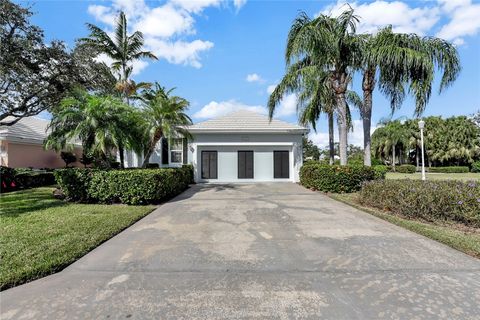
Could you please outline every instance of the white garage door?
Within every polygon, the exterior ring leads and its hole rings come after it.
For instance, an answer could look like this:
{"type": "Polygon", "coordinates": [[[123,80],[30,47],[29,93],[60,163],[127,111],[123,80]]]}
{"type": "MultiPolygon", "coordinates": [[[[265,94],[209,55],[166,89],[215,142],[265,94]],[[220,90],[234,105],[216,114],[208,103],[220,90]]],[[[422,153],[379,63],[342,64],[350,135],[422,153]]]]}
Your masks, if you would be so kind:
{"type": "Polygon", "coordinates": [[[230,146],[216,147],[204,146],[198,148],[197,157],[198,171],[197,169],[198,181],[209,182],[260,182],[283,181],[293,181],[293,159],[291,146],[230,146]]]}

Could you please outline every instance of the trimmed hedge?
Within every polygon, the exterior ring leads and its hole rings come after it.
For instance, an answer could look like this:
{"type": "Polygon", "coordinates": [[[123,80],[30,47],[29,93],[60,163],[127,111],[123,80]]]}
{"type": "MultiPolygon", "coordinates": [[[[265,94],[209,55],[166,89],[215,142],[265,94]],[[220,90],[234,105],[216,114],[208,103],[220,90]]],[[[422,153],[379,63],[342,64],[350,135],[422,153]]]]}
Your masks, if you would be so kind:
{"type": "Polygon", "coordinates": [[[302,166],[300,172],[300,184],[308,188],[325,192],[344,193],[354,192],[359,190],[363,182],[375,179],[376,172],[373,168],[364,166],[340,166],[336,165],[330,166],[317,163],[309,163],[302,166]]]}
{"type": "Polygon", "coordinates": [[[375,173],[375,179],[385,179],[386,175],[388,171],[388,167],[384,165],[376,165],[372,167],[374,169],[375,173]]]}
{"type": "Polygon", "coordinates": [[[425,169],[429,172],[432,173],[468,173],[469,171],[469,167],[465,166],[452,166],[450,167],[432,167],[425,169]]]}
{"type": "Polygon", "coordinates": [[[401,173],[405,173],[412,174],[416,172],[416,166],[409,164],[402,164],[404,165],[396,166],[396,172],[401,173]]]}
{"type": "Polygon", "coordinates": [[[471,168],[471,172],[478,173],[480,173],[480,161],[477,161],[473,163],[471,168]]]}
{"type": "Polygon", "coordinates": [[[471,181],[470,182],[460,181],[430,181],[408,180],[381,180],[369,182],[364,184],[359,194],[359,201],[364,205],[375,207],[384,210],[407,217],[432,221],[453,221],[463,223],[470,226],[476,227],[480,227],[480,183],[471,181]]]}
{"type": "Polygon", "coordinates": [[[30,169],[20,168],[18,169],[10,168],[2,166],[0,169],[1,183],[1,192],[7,192],[22,189],[27,189],[37,187],[45,186],[55,184],[55,178],[53,172],[34,171],[30,169]]]}
{"type": "Polygon", "coordinates": [[[66,197],[69,201],[103,203],[119,203],[135,205],[144,204],[158,203],[179,194],[187,188],[193,174],[191,166],[185,166],[181,168],[145,169],[117,170],[106,170],[84,169],[73,168],[57,170],[55,174],[57,181],[66,197]]]}

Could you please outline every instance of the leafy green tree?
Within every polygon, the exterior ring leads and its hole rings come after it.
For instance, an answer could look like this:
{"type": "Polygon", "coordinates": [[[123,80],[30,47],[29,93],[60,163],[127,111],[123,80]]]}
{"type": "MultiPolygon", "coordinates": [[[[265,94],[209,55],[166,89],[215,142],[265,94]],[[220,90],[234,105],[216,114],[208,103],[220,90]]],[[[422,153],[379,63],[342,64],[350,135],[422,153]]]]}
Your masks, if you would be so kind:
{"type": "Polygon", "coordinates": [[[318,161],[320,157],[320,150],[317,145],[314,144],[311,140],[306,137],[302,137],[303,151],[303,159],[312,158],[310,159],[318,161]]]}
{"type": "Polygon", "coordinates": [[[67,51],[65,46],[61,41],[44,42],[43,32],[38,26],[32,25],[29,21],[32,15],[30,9],[21,6],[8,0],[0,0],[0,125],[12,125],[24,117],[33,116],[56,105],[76,87],[82,87],[88,90],[96,90],[99,84],[97,79],[101,79],[101,71],[102,65],[85,55],[80,59],[75,50],[71,52],[67,51]]]}
{"type": "MultiPolygon", "coordinates": [[[[80,142],[85,154],[93,155],[96,159],[108,166],[112,157],[118,150],[129,149],[139,152],[142,148],[142,128],[145,128],[138,110],[125,104],[117,98],[108,96],[97,96],[81,91],[76,91],[73,95],[62,100],[59,106],[52,111],[52,118],[49,128],[51,132],[45,142],[45,147],[59,151],[72,148],[75,143],[80,142]]],[[[120,152],[120,162],[123,166],[123,152],[120,152]]]]}
{"type": "Polygon", "coordinates": [[[374,146],[374,152],[376,156],[383,158],[388,158],[388,155],[391,154],[390,161],[394,172],[398,158],[402,164],[405,147],[408,143],[408,131],[400,120],[384,120],[380,123],[384,126],[379,128],[373,133],[372,138],[375,141],[374,146]]]}
{"type": "Polygon", "coordinates": [[[147,123],[147,138],[144,153],[144,161],[141,167],[147,167],[150,157],[152,154],[161,138],[164,137],[170,140],[180,136],[187,138],[192,138],[185,126],[192,123],[191,119],[186,113],[190,103],[185,99],[178,96],[171,95],[174,89],[167,90],[157,82],[152,88],[144,90],[141,98],[144,103],[143,110],[143,116],[147,123]]]}
{"type": "MultiPolygon", "coordinates": [[[[287,47],[285,56],[287,65],[287,74],[299,75],[306,77],[310,74],[315,74],[319,82],[316,92],[322,92],[321,87],[326,85],[332,88],[335,101],[340,140],[340,156],[342,165],[347,164],[347,134],[349,126],[349,116],[347,101],[347,93],[348,85],[351,81],[351,75],[354,69],[359,63],[358,59],[360,46],[355,36],[355,29],[358,18],[353,15],[353,8],[342,13],[337,19],[324,15],[311,19],[304,12],[300,13],[291,26],[287,41],[287,47]]],[[[278,86],[271,96],[269,103],[269,114],[272,118],[278,100],[286,86],[295,86],[293,82],[298,77],[292,76],[292,81],[286,80],[285,86],[278,86]]],[[[311,118],[315,118],[316,110],[311,118]]]]}
{"type": "Polygon", "coordinates": [[[122,95],[127,102],[132,91],[133,84],[130,79],[132,68],[132,62],[141,58],[158,59],[153,53],[148,51],[143,51],[144,41],[143,34],[139,31],[135,31],[132,35],[128,35],[127,20],[124,12],[120,12],[116,22],[114,33],[112,37],[106,32],[94,25],[87,23],[87,26],[90,31],[89,37],[80,39],[81,43],[88,45],[95,49],[99,53],[103,53],[114,61],[111,66],[114,71],[119,73],[117,88],[122,92],[122,95]]]}
{"type": "Polygon", "coordinates": [[[66,169],[69,165],[69,164],[73,163],[77,161],[76,155],[74,153],[70,152],[62,151],[60,155],[62,159],[65,163],[65,165],[66,169]]]}
{"type": "Polygon", "coordinates": [[[431,37],[421,37],[415,34],[406,34],[394,33],[391,26],[383,29],[375,35],[360,35],[362,46],[362,80],[363,100],[360,111],[363,120],[364,140],[364,164],[370,166],[371,162],[370,157],[371,153],[370,140],[371,118],[373,103],[373,92],[377,82],[380,91],[390,99],[392,112],[398,108],[404,100],[406,89],[413,94],[416,102],[416,114],[420,115],[424,110],[430,98],[435,71],[439,70],[443,71],[440,87],[440,93],[456,80],[461,68],[458,53],[454,45],[442,39],[431,37]]]}

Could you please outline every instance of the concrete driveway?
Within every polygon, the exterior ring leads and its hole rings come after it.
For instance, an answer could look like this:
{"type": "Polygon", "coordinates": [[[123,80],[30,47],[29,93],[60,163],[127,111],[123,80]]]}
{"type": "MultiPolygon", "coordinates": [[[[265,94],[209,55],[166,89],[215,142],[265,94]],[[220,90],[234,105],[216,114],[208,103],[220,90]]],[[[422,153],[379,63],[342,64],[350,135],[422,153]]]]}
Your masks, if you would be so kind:
{"type": "Polygon", "coordinates": [[[294,184],[279,183],[273,184],[217,185],[196,185],[109,241],[99,247],[60,273],[1,293],[1,319],[224,319],[320,319],[480,319],[480,261],[294,184]]]}

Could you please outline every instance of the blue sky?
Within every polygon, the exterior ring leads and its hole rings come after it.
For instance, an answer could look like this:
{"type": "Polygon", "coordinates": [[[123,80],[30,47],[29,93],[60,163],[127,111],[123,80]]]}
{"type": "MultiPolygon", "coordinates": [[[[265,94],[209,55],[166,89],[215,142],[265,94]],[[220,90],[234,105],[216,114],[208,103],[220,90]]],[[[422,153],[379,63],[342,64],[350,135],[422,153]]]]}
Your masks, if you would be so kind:
{"type": "MultiPolygon", "coordinates": [[[[188,99],[191,103],[190,114],[196,122],[240,108],[264,111],[268,95],[285,70],[283,57],[286,37],[292,21],[301,9],[311,16],[320,13],[338,14],[344,5],[344,1],[307,1],[199,0],[193,1],[179,0],[157,1],[129,0],[99,1],[40,1],[33,4],[33,22],[44,29],[47,39],[60,39],[72,47],[76,38],[87,36],[86,22],[93,23],[109,31],[117,11],[124,10],[129,18],[130,27],[142,31],[145,35],[147,48],[159,57],[160,61],[141,61],[134,64],[136,81],[158,81],[166,87],[177,87],[176,93],[188,99]]],[[[432,1],[350,1],[362,20],[359,26],[360,31],[369,32],[388,24],[393,24],[394,30],[442,37],[457,44],[463,68],[460,76],[453,86],[439,96],[437,86],[424,114],[449,116],[472,113],[480,109],[480,2],[465,0],[439,0],[432,1]]],[[[277,117],[292,122],[296,122],[295,99],[294,95],[286,97],[278,109],[277,117]]],[[[390,114],[388,103],[377,91],[374,96],[373,124],[390,114]]],[[[317,133],[311,133],[311,138],[320,145],[326,145],[326,119],[319,120],[317,133]]],[[[354,132],[350,136],[350,142],[360,145],[362,138],[359,117],[355,112],[354,132]]],[[[413,100],[407,99],[401,109],[395,113],[394,117],[406,116],[411,117],[413,113],[413,100]]],[[[353,89],[360,93],[359,80],[361,76],[355,75],[353,89]]]]}

